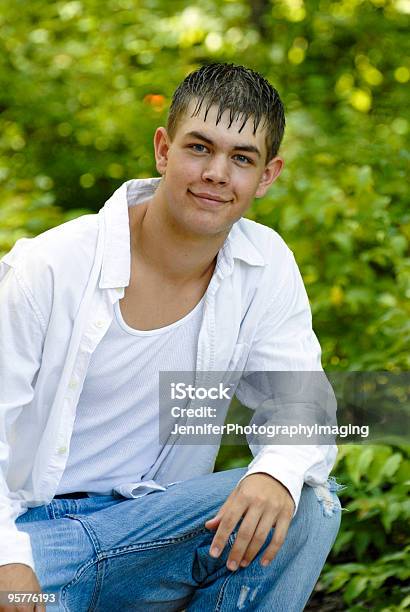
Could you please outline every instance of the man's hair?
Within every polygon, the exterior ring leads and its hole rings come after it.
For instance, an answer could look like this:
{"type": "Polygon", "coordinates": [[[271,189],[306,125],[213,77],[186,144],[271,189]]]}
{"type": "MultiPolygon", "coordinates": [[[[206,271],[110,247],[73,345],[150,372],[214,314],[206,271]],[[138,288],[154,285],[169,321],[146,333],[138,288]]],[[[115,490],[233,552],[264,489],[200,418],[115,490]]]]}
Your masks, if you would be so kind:
{"type": "Polygon", "coordinates": [[[216,124],[220,122],[223,113],[228,109],[230,114],[229,128],[235,120],[242,120],[241,131],[251,116],[253,120],[254,134],[261,122],[266,129],[267,161],[273,158],[277,153],[284,134],[285,122],[284,107],[277,91],[262,75],[248,68],[238,65],[222,63],[213,63],[202,67],[188,75],[174,92],[168,117],[167,130],[171,139],[175,136],[179,121],[186,112],[191,101],[195,99],[196,105],[191,116],[198,116],[205,104],[205,121],[211,106],[216,105],[218,109],[216,124]]]}

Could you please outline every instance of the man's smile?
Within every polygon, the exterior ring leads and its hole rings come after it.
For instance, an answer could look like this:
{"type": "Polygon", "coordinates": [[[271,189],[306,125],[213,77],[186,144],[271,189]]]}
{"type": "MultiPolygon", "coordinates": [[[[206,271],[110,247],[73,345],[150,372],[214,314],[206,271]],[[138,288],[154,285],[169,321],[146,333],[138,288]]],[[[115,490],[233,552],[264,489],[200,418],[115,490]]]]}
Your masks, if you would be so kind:
{"type": "Polygon", "coordinates": [[[230,199],[222,198],[221,196],[207,192],[195,192],[188,190],[189,193],[202,202],[209,205],[214,206],[223,205],[233,200],[230,199]]]}

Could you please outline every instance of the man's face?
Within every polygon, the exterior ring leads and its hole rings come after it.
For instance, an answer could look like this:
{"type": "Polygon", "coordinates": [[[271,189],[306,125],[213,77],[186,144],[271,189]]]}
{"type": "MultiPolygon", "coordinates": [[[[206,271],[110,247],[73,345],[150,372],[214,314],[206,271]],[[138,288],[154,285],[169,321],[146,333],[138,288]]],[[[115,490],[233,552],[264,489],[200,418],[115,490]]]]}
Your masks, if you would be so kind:
{"type": "Polygon", "coordinates": [[[276,157],[266,163],[267,152],[265,138],[265,129],[259,125],[255,135],[253,131],[253,117],[249,119],[241,131],[242,121],[236,120],[229,128],[229,110],[223,114],[220,122],[216,126],[217,107],[212,105],[204,121],[205,111],[204,107],[198,116],[190,117],[196,104],[192,102],[185,116],[180,120],[172,142],[164,128],[158,128],[155,135],[155,149],[157,168],[163,178],[163,200],[168,218],[185,233],[197,236],[214,236],[227,233],[232,225],[242,216],[251,205],[254,198],[263,196],[282,169],[283,159],[276,157]]]}

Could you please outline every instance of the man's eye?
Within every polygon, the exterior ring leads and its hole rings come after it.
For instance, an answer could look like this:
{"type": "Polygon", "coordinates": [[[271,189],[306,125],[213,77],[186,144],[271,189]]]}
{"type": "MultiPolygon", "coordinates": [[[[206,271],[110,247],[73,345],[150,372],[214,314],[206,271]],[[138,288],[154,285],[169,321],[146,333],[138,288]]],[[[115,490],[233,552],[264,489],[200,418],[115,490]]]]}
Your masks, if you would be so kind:
{"type": "Polygon", "coordinates": [[[188,147],[197,152],[203,152],[207,151],[207,148],[202,144],[195,143],[195,144],[188,145],[190,146],[188,147]]]}
{"type": "Polygon", "coordinates": [[[252,160],[249,158],[243,155],[242,155],[239,154],[234,157],[241,163],[246,164],[252,164],[252,160]]]}

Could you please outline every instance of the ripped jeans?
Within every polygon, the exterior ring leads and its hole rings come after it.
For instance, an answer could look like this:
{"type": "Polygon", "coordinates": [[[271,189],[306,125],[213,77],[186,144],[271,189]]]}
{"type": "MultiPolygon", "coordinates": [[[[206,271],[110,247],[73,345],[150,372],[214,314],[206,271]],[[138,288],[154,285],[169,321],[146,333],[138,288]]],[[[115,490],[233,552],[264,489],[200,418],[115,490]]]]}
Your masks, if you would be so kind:
{"type": "Polygon", "coordinates": [[[340,523],[340,505],[336,492],[337,486],[333,480],[315,489],[304,485],[297,513],[291,523],[285,542],[272,562],[265,568],[259,564],[263,551],[270,541],[271,533],[257,556],[248,567],[232,571],[227,569],[226,562],[235,538],[235,530],[219,559],[214,559],[208,553],[214,533],[204,527],[205,521],[215,515],[246,470],[234,469],[203,476],[169,486],[166,491],[158,491],[137,499],[102,496],[79,499],[55,499],[48,505],[30,509],[17,520],[17,528],[30,534],[35,562],[35,570],[44,592],[57,594],[58,603],[46,609],[76,612],[108,612],[112,610],[130,611],[161,612],[184,610],[188,612],[227,612],[239,610],[263,612],[297,612],[302,611],[314,587],[337,534],[340,523]]]}

